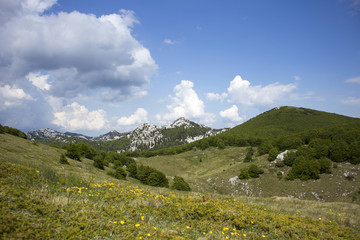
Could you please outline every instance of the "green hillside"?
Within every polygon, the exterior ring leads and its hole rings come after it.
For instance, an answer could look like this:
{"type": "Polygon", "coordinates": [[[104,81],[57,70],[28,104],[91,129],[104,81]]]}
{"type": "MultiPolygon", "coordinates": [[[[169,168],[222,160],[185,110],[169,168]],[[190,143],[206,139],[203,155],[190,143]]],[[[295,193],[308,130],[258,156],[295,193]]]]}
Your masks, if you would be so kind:
{"type": "Polygon", "coordinates": [[[91,160],[83,158],[81,162],[69,159],[70,165],[59,164],[59,159],[64,150],[50,147],[7,134],[0,134],[0,183],[1,187],[0,202],[0,239],[173,239],[357,239],[359,235],[360,210],[358,205],[346,203],[324,203],[313,201],[302,201],[284,198],[249,198],[226,195],[190,193],[185,193],[163,188],[156,188],[142,185],[136,180],[129,177],[127,181],[115,179],[106,174],[107,168],[101,170],[94,167],[91,160]],[[294,208],[301,211],[294,213],[294,208]]]}
{"type": "Polygon", "coordinates": [[[264,138],[271,137],[275,137],[291,133],[295,133],[313,129],[339,125],[355,123],[360,124],[360,118],[353,118],[341,115],[303,108],[284,106],[282,107],[273,109],[263,113],[227,131],[222,135],[233,135],[245,137],[264,138]]]}

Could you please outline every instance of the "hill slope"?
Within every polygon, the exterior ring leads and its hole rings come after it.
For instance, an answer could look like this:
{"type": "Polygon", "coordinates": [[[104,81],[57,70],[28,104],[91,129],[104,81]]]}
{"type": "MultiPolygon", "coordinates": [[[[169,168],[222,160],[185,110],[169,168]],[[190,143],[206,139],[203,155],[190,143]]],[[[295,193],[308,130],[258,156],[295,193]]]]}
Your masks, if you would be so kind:
{"type": "MultiPolygon", "coordinates": [[[[298,203],[284,199],[269,199],[263,202],[263,206],[254,206],[242,203],[246,200],[212,195],[201,196],[195,193],[184,194],[176,191],[171,192],[167,189],[146,187],[133,182],[111,179],[104,172],[93,167],[90,160],[84,159],[80,162],[70,160],[70,165],[60,165],[58,160],[62,150],[35,143],[8,135],[0,134],[0,183],[1,187],[0,202],[0,226],[1,238],[8,239],[22,238],[27,239],[88,239],[92,238],[113,239],[235,239],[243,238],[256,239],[264,238],[273,239],[356,239],[360,230],[355,226],[359,220],[359,206],[339,203],[322,205],[310,201],[306,202],[306,208],[313,207],[311,217],[295,216],[269,208],[276,202],[293,210],[298,203]],[[337,217],[345,213],[348,220],[344,222],[337,217]],[[336,222],[348,224],[348,226],[340,225],[336,222]],[[333,211],[329,215],[329,207],[333,211]]],[[[255,203],[252,198],[245,201],[255,203]]]]}
{"type": "Polygon", "coordinates": [[[360,123],[360,118],[353,118],[341,115],[303,108],[284,106],[283,107],[275,108],[261,114],[223,133],[223,135],[234,135],[239,136],[260,138],[275,137],[291,133],[295,133],[318,128],[353,123],[360,123]]]}

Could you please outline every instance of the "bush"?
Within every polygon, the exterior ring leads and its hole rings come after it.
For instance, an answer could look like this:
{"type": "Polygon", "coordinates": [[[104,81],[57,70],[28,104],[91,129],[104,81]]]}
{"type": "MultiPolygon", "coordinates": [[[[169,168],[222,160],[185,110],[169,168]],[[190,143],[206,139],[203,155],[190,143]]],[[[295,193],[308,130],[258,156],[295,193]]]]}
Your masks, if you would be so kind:
{"type": "Polygon", "coordinates": [[[59,160],[60,164],[65,164],[70,165],[70,164],[66,158],[65,154],[61,154],[60,157],[60,162],[59,160]]]}
{"type": "Polygon", "coordinates": [[[249,172],[248,174],[248,169],[246,168],[242,168],[244,169],[240,169],[240,173],[238,177],[243,180],[244,179],[249,179],[250,177],[249,172]]]}
{"type": "Polygon", "coordinates": [[[75,144],[71,143],[65,147],[67,151],[66,151],[65,155],[70,158],[74,160],[81,161],[80,157],[81,157],[75,144]]]}
{"type": "Polygon", "coordinates": [[[265,172],[257,166],[258,165],[253,164],[249,166],[248,172],[250,177],[253,178],[257,178],[262,174],[265,172]]]}
{"type": "Polygon", "coordinates": [[[268,157],[268,161],[274,161],[279,153],[277,148],[274,147],[270,149],[268,157]]]}
{"type": "Polygon", "coordinates": [[[165,175],[161,172],[153,168],[146,166],[141,165],[138,169],[137,172],[138,179],[144,184],[147,185],[163,187],[168,187],[168,180],[165,175]]]}
{"type": "Polygon", "coordinates": [[[120,167],[119,167],[117,168],[116,168],[115,172],[114,177],[118,179],[126,179],[127,174],[124,168],[120,167]]]}
{"type": "Polygon", "coordinates": [[[254,151],[252,147],[248,148],[248,150],[244,160],[244,162],[251,162],[252,160],[252,158],[254,151]]]}
{"type": "Polygon", "coordinates": [[[182,191],[191,191],[191,189],[188,183],[181,177],[175,176],[173,182],[173,184],[171,188],[174,189],[182,191]]]}
{"type": "Polygon", "coordinates": [[[294,151],[288,151],[284,156],[284,164],[287,166],[292,166],[295,161],[296,157],[297,157],[297,153],[294,151]]]}
{"type": "Polygon", "coordinates": [[[316,160],[307,159],[302,156],[298,156],[300,157],[297,157],[293,165],[288,174],[287,179],[290,180],[299,179],[301,180],[318,179],[320,178],[320,163],[316,160]]]}
{"type": "Polygon", "coordinates": [[[279,180],[282,179],[283,175],[282,172],[279,171],[277,174],[277,177],[279,180]]]}
{"type": "Polygon", "coordinates": [[[326,158],[322,158],[318,160],[318,161],[320,165],[320,173],[331,173],[331,171],[332,161],[330,159],[326,158]]]}
{"type": "Polygon", "coordinates": [[[129,176],[133,178],[137,178],[137,167],[136,163],[130,163],[127,169],[128,173],[129,171],[129,176]]]}
{"type": "Polygon", "coordinates": [[[99,155],[96,155],[93,160],[94,160],[93,162],[93,166],[100,169],[104,170],[104,161],[103,156],[99,155]]]}
{"type": "Polygon", "coordinates": [[[275,165],[276,167],[280,168],[285,166],[284,161],[277,161],[275,165]]]}

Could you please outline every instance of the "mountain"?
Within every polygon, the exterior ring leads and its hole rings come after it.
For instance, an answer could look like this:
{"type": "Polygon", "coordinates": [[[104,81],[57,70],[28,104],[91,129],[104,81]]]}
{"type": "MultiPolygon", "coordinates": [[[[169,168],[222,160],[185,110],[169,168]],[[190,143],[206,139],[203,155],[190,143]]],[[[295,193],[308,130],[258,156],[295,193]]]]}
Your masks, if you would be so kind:
{"type": "Polygon", "coordinates": [[[115,130],[113,130],[105,134],[92,138],[91,140],[98,141],[106,141],[119,139],[123,134],[120,133],[115,130]]]}
{"type": "Polygon", "coordinates": [[[65,132],[65,136],[66,135],[73,137],[78,137],[90,140],[91,139],[93,138],[82,134],[81,134],[69,132],[65,132]]]}
{"type": "Polygon", "coordinates": [[[235,127],[224,133],[224,135],[234,135],[238,136],[260,138],[275,137],[291,133],[295,133],[313,129],[326,127],[354,123],[360,123],[360,119],[327,112],[319,111],[311,109],[287,106],[283,106],[281,107],[274,108],[259,115],[251,119],[246,122],[235,127]]]}
{"type": "Polygon", "coordinates": [[[118,131],[114,130],[102,135],[92,138],[79,134],[66,132],[65,134],[51,129],[44,129],[29,131],[27,134],[28,139],[32,139],[43,143],[61,145],[69,141],[76,142],[80,141],[92,146],[98,150],[116,151],[120,152],[125,151],[137,151],[153,149],[158,149],[166,147],[188,143],[210,136],[214,136],[227,130],[228,129],[212,129],[203,125],[198,124],[182,117],[176,120],[168,126],[158,126],[147,123],[145,123],[128,133],[119,133],[118,131]]]}
{"type": "Polygon", "coordinates": [[[34,130],[28,131],[26,134],[28,139],[34,140],[45,139],[52,139],[63,140],[68,138],[72,136],[49,128],[42,128],[44,129],[34,130]]]}

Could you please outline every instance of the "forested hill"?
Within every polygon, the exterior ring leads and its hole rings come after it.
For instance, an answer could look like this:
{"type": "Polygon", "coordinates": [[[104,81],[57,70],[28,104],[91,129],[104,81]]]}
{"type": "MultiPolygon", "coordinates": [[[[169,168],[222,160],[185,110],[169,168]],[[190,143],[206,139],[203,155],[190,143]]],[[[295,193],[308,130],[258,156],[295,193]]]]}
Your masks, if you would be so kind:
{"type": "Polygon", "coordinates": [[[224,135],[233,135],[247,138],[249,137],[260,138],[275,137],[291,133],[295,133],[313,129],[346,124],[352,123],[356,123],[360,124],[360,119],[326,112],[303,108],[292,107],[288,106],[284,106],[282,107],[274,108],[255,117],[246,122],[235,127],[221,134],[224,135]]]}

